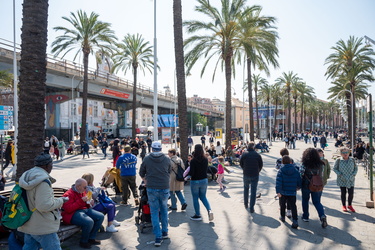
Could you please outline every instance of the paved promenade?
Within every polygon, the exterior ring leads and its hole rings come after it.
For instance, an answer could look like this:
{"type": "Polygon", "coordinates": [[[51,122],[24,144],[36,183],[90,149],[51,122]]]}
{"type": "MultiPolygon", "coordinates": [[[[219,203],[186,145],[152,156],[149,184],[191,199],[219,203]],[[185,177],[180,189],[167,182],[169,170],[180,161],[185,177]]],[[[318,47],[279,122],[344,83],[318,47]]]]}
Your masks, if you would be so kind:
{"type": "MultiPolygon", "coordinates": [[[[232,166],[233,173],[225,175],[225,179],[229,182],[224,193],[217,193],[218,185],[213,182],[209,183],[207,196],[214,213],[214,221],[210,223],[203,204],[201,210],[203,221],[192,221],[188,218],[194,214],[189,184],[185,186],[185,195],[188,205],[187,210],[182,212],[178,202],[178,210],[169,213],[169,233],[170,239],[165,240],[159,249],[211,249],[299,249],[375,249],[375,210],[366,208],[365,203],[369,198],[369,183],[361,166],[357,175],[353,206],[358,213],[346,213],[341,211],[340,192],[336,184],[336,175],[333,171],[322,196],[322,201],[327,216],[328,226],[325,230],[321,227],[315,207],[310,203],[310,222],[304,222],[299,219],[299,229],[291,229],[291,222],[288,218],[284,224],[279,219],[279,209],[278,202],[275,198],[275,179],[277,172],[274,168],[280,150],[284,145],[283,141],[273,142],[270,153],[263,153],[264,168],[261,173],[258,189],[262,197],[256,200],[255,213],[251,214],[243,206],[243,195],[242,172],[239,166],[232,166]]],[[[140,233],[135,223],[134,217],[137,213],[137,208],[131,198],[132,206],[125,207],[118,205],[116,219],[122,223],[117,233],[98,233],[98,239],[102,240],[101,246],[92,246],[92,249],[148,249],[155,248],[153,244],[154,236],[151,228],[146,229],[145,233],[140,233]]],[[[94,185],[99,186],[99,182],[107,167],[112,166],[111,159],[102,160],[102,153],[91,155],[89,159],[82,159],[82,155],[68,156],[62,161],[55,161],[51,175],[58,180],[53,186],[68,187],[84,173],[90,172],[95,175],[94,185]]],[[[300,162],[303,150],[313,145],[298,141],[296,150],[289,150],[291,156],[295,161],[300,162]]],[[[62,244],[63,249],[80,249],[78,245],[80,234],[77,234],[62,244]]],[[[333,169],[332,153],[337,152],[333,145],[333,139],[328,139],[329,147],[324,151],[333,169]]],[[[298,191],[297,202],[298,214],[300,219],[302,211],[301,200],[301,193],[298,191]]],[[[120,197],[113,196],[114,200],[120,202],[120,197]]],[[[168,148],[164,145],[163,152],[167,152],[168,148]]],[[[198,143],[198,136],[194,141],[198,143]]],[[[14,183],[10,182],[8,188],[14,183]]]]}

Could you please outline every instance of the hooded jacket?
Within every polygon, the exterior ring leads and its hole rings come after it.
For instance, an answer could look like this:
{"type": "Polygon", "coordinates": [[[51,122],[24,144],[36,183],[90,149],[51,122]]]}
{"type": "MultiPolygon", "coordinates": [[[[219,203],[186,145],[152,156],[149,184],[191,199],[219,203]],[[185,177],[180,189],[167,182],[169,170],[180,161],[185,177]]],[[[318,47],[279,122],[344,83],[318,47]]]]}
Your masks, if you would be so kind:
{"type": "Polygon", "coordinates": [[[286,164],[282,166],[278,172],[276,179],[276,193],[280,193],[281,195],[290,196],[296,196],[296,194],[297,188],[301,188],[302,182],[302,180],[299,172],[296,168],[294,164],[286,164]]]}
{"type": "Polygon", "coordinates": [[[161,152],[152,152],[144,158],[140,168],[139,173],[142,178],[146,178],[147,182],[147,188],[158,189],[169,189],[169,185],[171,168],[171,160],[161,152]]]}
{"type": "Polygon", "coordinates": [[[19,185],[27,191],[28,202],[30,210],[36,208],[31,217],[25,224],[18,228],[19,231],[29,234],[36,235],[42,235],[54,233],[58,231],[60,224],[59,215],[57,209],[61,207],[63,203],[63,198],[54,198],[53,190],[49,183],[45,182],[46,179],[51,180],[51,179],[47,171],[39,167],[35,167],[23,173],[19,181],[19,185]]]}
{"type": "Polygon", "coordinates": [[[63,194],[63,197],[69,197],[69,199],[63,206],[62,218],[64,223],[67,224],[71,224],[71,220],[74,214],[77,210],[81,210],[90,208],[90,205],[83,201],[82,197],[86,196],[86,191],[82,193],[77,192],[75,186],[76,185],[72,185],[72,188],[71,188],[63,194]]]}

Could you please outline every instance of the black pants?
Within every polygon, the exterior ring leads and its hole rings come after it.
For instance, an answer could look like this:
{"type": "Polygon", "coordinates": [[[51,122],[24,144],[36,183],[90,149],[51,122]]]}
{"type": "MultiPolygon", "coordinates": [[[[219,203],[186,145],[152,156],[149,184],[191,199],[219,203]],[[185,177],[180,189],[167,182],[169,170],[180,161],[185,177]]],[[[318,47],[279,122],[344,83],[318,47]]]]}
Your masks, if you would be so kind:
{"type": "Polygon", "coordinates": [[[285,218],[285,213],[287,203],[289,208],[290,207],[292,214],[293,221],[294,220],[298,220],[296,202],[296,196],[287,196],[283,195],[279,198],[280,212],[281,217],[285,218]]]}
{"type": "Polygon", "coordinates": [[[351,206],[352,205],[352,201],[354,196],[354,187],[348,188],[344,187],[340,187],[341,193],[341,197],[342,205],[345,206],[346,206],[346,192],[348,189],[348,206],[351,206]]]}
{"type": "Polygon", "coordinates": [[[124,202],[127,202],[128,198],[131,195],[127,192],[129,192],[129,186],[131,190],[134,198],[138,198],[136,183],[136,176],[121,176],[122,190],[122,198],[124,202]]]}

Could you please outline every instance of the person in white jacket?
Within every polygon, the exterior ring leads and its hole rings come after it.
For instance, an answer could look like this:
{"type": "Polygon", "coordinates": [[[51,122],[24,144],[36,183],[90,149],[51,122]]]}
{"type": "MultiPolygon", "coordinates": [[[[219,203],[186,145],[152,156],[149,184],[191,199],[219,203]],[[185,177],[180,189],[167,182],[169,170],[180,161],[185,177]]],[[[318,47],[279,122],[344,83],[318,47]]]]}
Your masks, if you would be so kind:
{"type": "Polygon", "coordinates": [[[24,240],[25,245],[23,249],[37,249],[41,248],[46,249],[61,249],[60,245],[60,241],[57,234],[60,224],[60,215],[58,210],[67,199],[68,198],[55,198],[51,184],[56,181],[49,175],[52,169],[52,159],[50,154],[42,153],[35,158],[34,161],[35,167],[23,173],[19,181],[19,185],[27,191],[28,202],[30,210],[36,209],[31,216],[30,220],[20,227],[17,230],[26,234],[24,240]]]}

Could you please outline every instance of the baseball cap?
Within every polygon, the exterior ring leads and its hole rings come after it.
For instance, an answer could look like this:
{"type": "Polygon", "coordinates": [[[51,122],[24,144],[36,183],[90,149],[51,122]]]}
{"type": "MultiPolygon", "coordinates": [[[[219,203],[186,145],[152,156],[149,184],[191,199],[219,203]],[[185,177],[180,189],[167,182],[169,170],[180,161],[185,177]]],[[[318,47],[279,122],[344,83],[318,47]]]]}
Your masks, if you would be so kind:
{"type": "Polygon", "coordinates": [[[152,146],[151,144],[152,149],[154,149],[156,151],[160,151],[162,148],[162,146],[160,142],[156,141],[152,142],[152,146]]]}
{"type": "Polygon", "coordinates": [[[52,162],[52,158],[51,158],[50,154],[42,153],[41,154],[35,157],[34,161],[34,165],[37,166],[43,166],[47,165],[52,162]]]}

